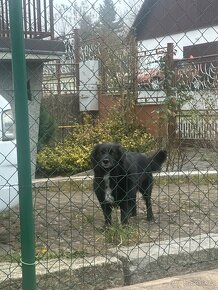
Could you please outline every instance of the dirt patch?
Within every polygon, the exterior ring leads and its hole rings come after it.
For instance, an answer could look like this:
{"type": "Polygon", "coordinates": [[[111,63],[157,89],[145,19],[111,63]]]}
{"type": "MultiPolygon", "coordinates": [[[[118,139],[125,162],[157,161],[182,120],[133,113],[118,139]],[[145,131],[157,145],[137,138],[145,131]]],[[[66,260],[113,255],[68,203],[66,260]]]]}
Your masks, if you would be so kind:
{"type": "MultiPolygon", "coordinates": [[[[218,233],[218,214],[217,205],[218,203],[217,184],[213,182],[209,182],[202,184],[198,182],[186,183],[178,181],[171,184],[168,182],[154,186],[152,198],[155,221],[151,223],[146,222],[145,205],[140,196],[138,198],[138,216],[131,219],[129,227],[124,229],[119,226],[119,210],[113,210],[114,224],[110,230],[106,231],[102,230],[103,221],[103,216],[98,203],[92,191],[89,183],[68,182],[66,181],[50,187],[41,186],[34,190],[35,225],[36,237],[36,248],[37,254],[41,257],[53,258],[65,256],[70,257],[76,257],[96,255],[107,255],[108,249],[117,245],[133,245],[146,242],[157,243],[161,240],[203,234],[211,232],[218,233]]],[[[0,238],[0,243],[6,245],[7,243],[7,250],[0,246],[2,255],[18,252],[20,248],[19,227],[19,214],[18,207],[5,214],[2,214],[0,224],[1,233],[0,238]]]]}

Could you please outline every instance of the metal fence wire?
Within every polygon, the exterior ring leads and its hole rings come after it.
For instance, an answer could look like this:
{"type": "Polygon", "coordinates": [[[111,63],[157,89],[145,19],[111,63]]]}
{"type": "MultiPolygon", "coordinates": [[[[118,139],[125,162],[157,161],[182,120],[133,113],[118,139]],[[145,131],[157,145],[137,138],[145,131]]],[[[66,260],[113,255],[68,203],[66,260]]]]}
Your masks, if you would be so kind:
{"type": "MultiPolygon", "coordinates": [[[[101,0],[76,1],[68,0],[22,0],[22,7],[26,63],[32,186],[35,229],[36,289],[106,289],[204,269],[217,268],[218,258],[218,163],[217,159],[218,133],[218,2],[214,0],[179,1],[169,0],[101,0]],[[160,150],[166,150],[168,159],[164,158],[160,150]],[[160,172],[156,172],[161,162],[164,161],[160,172]],[[110,143],[108,145],[93,147],[101,143],[110,143]]],[[[22,289],[20,218],[23,214],[19,207],[18,172],[16,156],[16,133],[13,126],[15,110],[14,86],[12,79],[12,61],[10,41],[9,0],[1,0],[0,9],[0,175],[0,289],[22,289]]]]}

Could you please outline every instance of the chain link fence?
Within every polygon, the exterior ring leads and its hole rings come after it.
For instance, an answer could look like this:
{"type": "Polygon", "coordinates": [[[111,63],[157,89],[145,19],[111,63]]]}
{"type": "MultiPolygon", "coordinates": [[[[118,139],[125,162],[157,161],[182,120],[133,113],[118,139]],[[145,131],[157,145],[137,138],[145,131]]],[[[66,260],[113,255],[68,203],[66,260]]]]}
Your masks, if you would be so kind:
{"type": "MultiPolygon", "coordinates": [[[[27,76],[32,179],[33,183],[33,199],[35,223],[35,240],[37,289],[107,289],[172,275],[217,267],[218,249],[218,177],[217,173],[218,111],[217,97],[218,87],[218,2],[209,0],[186,1],[158,0],[153,1],[133,0],[129,1],[101,0],[78,1],[66,0],[23,0],[23,19],[27,76]],[[121,225],[119,207],[113,209],[111,226],[104,228],[104,215],[93,189],[93,170],[91,162],[91,153],[94,146],[103,142],[119,142],[125,150],[140,152],[150,156],[158,149],[166,149],[168,156],[160,173],[155,173],[151,199],[155,221],[149,222],[146,218],[146,206],[141,195],[136,194],[137,216],[130,218],[128,226],[121,225]]],[[[16,150],[16,141],[12,123],[15,104],[11,62],[9,10],[8,1],[2,0],[0,8],[0,94],[1,134],[0,173],[1,186],[0,195],[0,289],[22,289],[20,229],[20,214],[18,202],[16,150]]]]}

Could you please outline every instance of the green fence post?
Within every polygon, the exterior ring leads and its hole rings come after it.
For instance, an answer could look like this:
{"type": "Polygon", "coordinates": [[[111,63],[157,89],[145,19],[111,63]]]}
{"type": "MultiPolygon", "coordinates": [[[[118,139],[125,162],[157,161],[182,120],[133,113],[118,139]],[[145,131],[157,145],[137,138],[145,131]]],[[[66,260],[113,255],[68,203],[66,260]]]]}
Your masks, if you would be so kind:
{"type": "Polygon", "coordinates": [[[32,191],[31,164],[30,153],[29,132],[28,109],[28,105],[26,75],[26,69],[23,26],[22,5],[22,0],[9,0],[9,11],[11,35],[12,63],[15,105],[16,127],[17,148],[18,164],[19,195],[20,207],[21,247],[22,276],[23,290],[32,290],[36,289],[35,257],[34,225],[33,214],[32,191]]]}

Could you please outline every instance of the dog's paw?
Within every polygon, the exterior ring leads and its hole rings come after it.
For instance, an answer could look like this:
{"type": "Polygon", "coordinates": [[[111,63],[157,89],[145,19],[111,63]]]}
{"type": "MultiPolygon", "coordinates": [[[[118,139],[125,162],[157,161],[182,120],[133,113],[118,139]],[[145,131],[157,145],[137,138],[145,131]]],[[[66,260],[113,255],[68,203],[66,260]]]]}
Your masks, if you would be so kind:
{"type": "Polygon", "coordinates": [[[148,216],[147,219],[148,222],[150,223],[155,221],[154,216],[148,216]]]}

